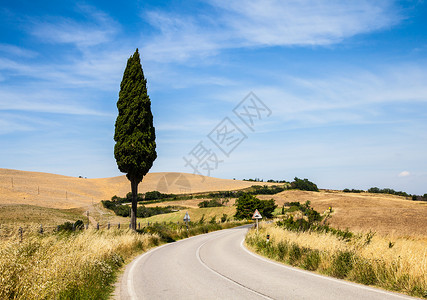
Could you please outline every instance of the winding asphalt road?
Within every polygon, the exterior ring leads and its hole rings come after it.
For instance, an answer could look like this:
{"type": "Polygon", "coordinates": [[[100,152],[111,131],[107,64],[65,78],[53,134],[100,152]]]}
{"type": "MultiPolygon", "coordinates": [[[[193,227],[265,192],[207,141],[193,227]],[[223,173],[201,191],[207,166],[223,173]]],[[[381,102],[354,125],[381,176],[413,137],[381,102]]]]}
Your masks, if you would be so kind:
{"type": "Polygon", "coordinates": [[[247,226],[204,234],[156,248],[136,258],[132,263],[128,265],[121,280],[119,298],[123,300],[128,299],[255,299],[368,299],[414,299],[406,296],[327,277],[283,265],[269,260],[252,253],[243,246],[243,241],[248,228],[247,226]]]}

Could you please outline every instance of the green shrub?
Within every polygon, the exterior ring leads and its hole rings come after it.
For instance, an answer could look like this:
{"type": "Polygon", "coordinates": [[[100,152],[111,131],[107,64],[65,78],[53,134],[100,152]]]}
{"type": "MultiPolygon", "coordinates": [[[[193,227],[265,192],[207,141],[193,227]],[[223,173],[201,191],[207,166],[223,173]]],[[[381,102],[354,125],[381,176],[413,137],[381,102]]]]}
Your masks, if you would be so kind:
{"type": "Polygon", "coordinates": [[[198,206],[199,208],[216,207],[220,207],[225,206],[217,200],[215,199],[211,199],[213,200],[206,200],[199,203],[198,206]]]}
{"type": "Polygon", "coordinates": [[[289,246],[287,242],[282,241],[278,243],[277,248],[277,253],[279,260],[284,261],[286,256],[287,256],[289,250],[289,246]]]}
{"type": "Polygon", "coordinates": [[[223,216],[221,218],[221,223],[223,223],[227,221],[227,216],[228,218],[227,214],[223,214],[223,216]]]}
{"type": "Polygon", "coordinates": [[[289,263],[294,266],[298,265],[300,260],[302,256],[302,250],[297,244],[293,243],[291,246],[289,253],[289,263]]]}
{"type": "Polygon", "coordinates": [[[66,222],[58,226],[58,231],[62,232],[66,231],[70,232],[74,230],[80,230],[84,229],[84,224],[82,220],[78,220],[74,223],[68,222],[66,222]]]}
{"type": "Polygon", "coordinates": [[[317,270],[321,261],[320,252],[317,250],[313,250],[309,249],[311,250],[307,250],[306,254],[302,263],[302,267],[307,270],[313,271],[317,270]]]}
{"type": "Polygon", "coordinates": [[[372,285],[376,284],[378,280],[377,279],[374,268],[373,267],[371,262],[367,259],[362,258],[358,257],[355,257],[355,262],[354,262],[352,270],[349,272],[348,276],[350,279],[362,284],[368,285],[372,285]]]}
{"type": "Polygon", "coordinates": [[[257,208],[263,217],[267,218],[271,218],[274,211],[277,206],[274,199],[268,200],[261,200],[252,195],[248,194],[244,194],[236,200],[236,212],[234,216],[237,219],[250,219],[257,208]]]}
{"type": "Polygon", "coordinates": [[[330,272],[332,276],[339,278],[345,278],[349,272],[350,272],[353,267],[353,253],[348,251],[341,251],[336,254],[334,259],[332,263],[330,272]]]}
{"type": "Polygon", "coordinates": [[[296,177],[295,177],[293,182],[291,184],[291,188],[308,191],[314,191],[318,192],[319,191],[317,185],[307,179],[303,179],[303,180],[296,177]]]}

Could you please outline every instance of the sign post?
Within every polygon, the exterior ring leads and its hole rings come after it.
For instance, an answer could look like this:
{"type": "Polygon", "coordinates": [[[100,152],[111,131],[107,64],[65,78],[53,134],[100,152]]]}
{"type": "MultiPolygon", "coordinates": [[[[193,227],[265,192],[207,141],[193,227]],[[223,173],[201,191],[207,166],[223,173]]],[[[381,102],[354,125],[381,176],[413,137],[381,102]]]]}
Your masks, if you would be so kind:
{"type": "Polygon", "coordinates": [[[258,210],[256,209],[253,215],[252,219],[256,219],[257,231],[258,234],[258,227],[259,229],[258,220],[261,219],[262,219],[262,217],[258,210]]]}
{"type": "Polygon", "coordinates": [[[188,230],[188,222],[190,221],[190,217],[187,211],[186,213],[183,220],[186,224],[187,232],[188,230]]]}

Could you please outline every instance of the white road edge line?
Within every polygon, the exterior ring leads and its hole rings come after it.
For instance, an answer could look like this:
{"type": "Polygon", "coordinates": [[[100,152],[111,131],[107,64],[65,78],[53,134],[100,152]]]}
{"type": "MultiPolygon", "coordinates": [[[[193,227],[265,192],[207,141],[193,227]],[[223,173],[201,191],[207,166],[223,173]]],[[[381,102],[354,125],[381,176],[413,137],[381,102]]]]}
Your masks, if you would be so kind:
{"type": "Polygon", "coordinates": [[[294,271],[309,275],[327,280],[333,281],[339,283],[351,286],[360,288],[371,291],[388,295],[393,296],[404,299],[419,299],[413,297],[397,294],[370,287],[355,283],[348,282],[343,280],[336,279],[331,277],[323,276],[318,274],[303,270],[291,267],[268,259],[254,253],[246,248],[244,244],[245,239],[242,239],[242,241],[240,244],[241,248],[249,254],[256,258],[283,268],[294,271]]]}
{"type": "Polygon", "coordinates": [[[196,256],[201,265],[205,267],[205,268],[213,273],[218,276],[235,285],[239,286],[239,287],[247,290],[265,299],[273,300],[274,299],[267,296],[249,288],[225,276],[211,268],[202,261],[200,255],[200,250],[205,244],[209,242],[210,241],[207,241],[205,242],[197,248],[196,252],[196,256]]]}
{"type": "MultiPolygon", "coordinates": [[[[139,299],[135,291],[133,278],[134,276],[135,266],[138,265],[139,261],[146,256],[164,247],[174,245],[178,243],[182,242],[198,237],[204,236],[210,234],[218,234],[226,230],[234,229],[235,228],[232,228],[228,229],[221,230],[205,233],[206,234],[197,235],[177,241],[172,243],[168,243],[161,246],[156,247],[142,254],[132,261],[131,264],[129,271],[127,275],[127,279],[126,281],[128,296],[129,296],[131,300],[137,300],[139,299]]],[[[119,295],[121,299],[121,290],[119,295]]]]}

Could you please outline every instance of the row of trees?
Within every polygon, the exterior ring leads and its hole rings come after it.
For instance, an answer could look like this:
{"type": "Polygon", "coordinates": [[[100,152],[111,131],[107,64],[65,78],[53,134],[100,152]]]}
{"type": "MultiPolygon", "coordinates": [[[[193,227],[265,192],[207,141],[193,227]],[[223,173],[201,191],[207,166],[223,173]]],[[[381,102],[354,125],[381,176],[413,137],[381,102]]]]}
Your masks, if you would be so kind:
{"type": "MultiPolygon", "coordinates": [[[[411,197],[413,201],[414,200],[423,201],[427,201],[427,193],[422,196],[416,195],[412,195],[402,191],[395,191],[394,189],[388,188],[381,189],[377,187],[371,187],[365,192],[371,193],[389,194],[394,195],[406,197],[411,197]]],[[[350,193],[361,193],[366,191],[357,189],[350,189],[347,188],[343,189],[343,192],[350,193]]]]}

